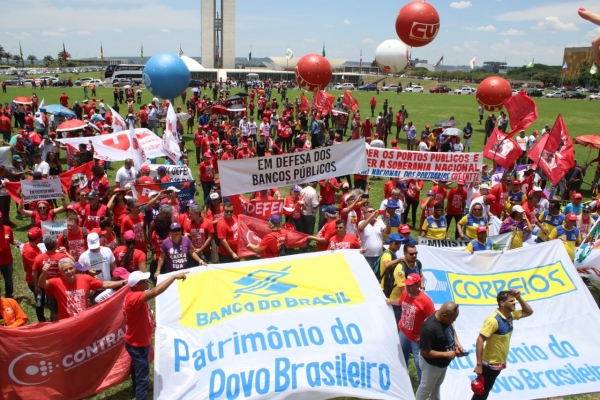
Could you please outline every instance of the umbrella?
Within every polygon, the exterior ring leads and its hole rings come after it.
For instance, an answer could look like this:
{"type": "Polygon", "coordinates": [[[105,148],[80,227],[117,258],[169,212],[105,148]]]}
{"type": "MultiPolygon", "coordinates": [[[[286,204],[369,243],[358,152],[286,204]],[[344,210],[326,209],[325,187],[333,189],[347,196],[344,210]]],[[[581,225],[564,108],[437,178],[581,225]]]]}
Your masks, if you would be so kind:
{"type": "Polygon", "coordinates": [[[216,105],[211,107],[211,113],[214,114],[228,114],[228,112],[229,112],[227,108],[221,105],[216,105]]]}
{"type": "Polygon", "coordinates": [[[244,97],[249,96],[249,94],[245,92],[240,92],[235,94],[236,96],[240,96],[244,97]]]}
{"type": "Polygon", "coordinates": [[[32,104],[32,102],[30,98],[23,96],[19,96],[14,99],[13,102],[17,104],[27,105],[32,104]]]}
{"type": "Polygon", "coordinates": [[[448,128],[443,131],[443,135],[446,136],[459,136],[463,133],[460,129],[454,128],[448,128]]]}
{"type": "Polygon", "coordinates": [[[200,91],[201,90],[197,87],[193,87],[191,90],[192,92],[199,93],[200,91]]]}
{"type": "Polygon", "coordinates": [[[596,135],[586,135],[582,136],[576,137],[574,139],[575,143],[582,145],[587,147],[588,146],[592,147],[596,149],[600,149],[600,136],[596,135]]]}
{"type": "Polygon", "coordinates": [[[69,120],[62,123],[57,127],[56,131],[71,131],[80,130],[86,127],[87,123],[83,121],[75,119],[71,119],[73,120],[69,120]]]}
{"type": "Polygon", "coordinates": [[[437,122],[435,125],[435,127],[453,127],[461,124],[458,121],[454,120],[444,120],[437,122]]]}
{"type": "Polygon", "coordinates": [[[192,116],[190,114],[186,113],[176,113],[177,119],[179,121],[185,121],[191,118],[192,116]]]}
{"type": "Polygon", "coordinates": [[[348,115],[348,112],[342,108],[335,108],[332,110],[332,114],[334,115],[341,114],[348,115]]]}
{"type": "Polygon", "coordinates": [[[228,97],[228,98],[223,101],[226,102],[230,102],[243,100],[241,99],[243,98],[237,95],[233,95],[235,96],[228,97]]]}
{"type": "Polygon", "coordinates": [[[66,107],[63,106],[58,104],[52,104],[54,105],[50,105],[40,108],[42,112],[50,114],[54,114],[56,116],[60,116],[69,118],[75,118],[76,114],[71,110],[66,107]]]}
{"type": "Polygon", "coordinates": [[[234,104],[230,106],[227,109],[228,111],[233,112],[242,112],[246,110],[246,107],[240,104],[234,104]]]}

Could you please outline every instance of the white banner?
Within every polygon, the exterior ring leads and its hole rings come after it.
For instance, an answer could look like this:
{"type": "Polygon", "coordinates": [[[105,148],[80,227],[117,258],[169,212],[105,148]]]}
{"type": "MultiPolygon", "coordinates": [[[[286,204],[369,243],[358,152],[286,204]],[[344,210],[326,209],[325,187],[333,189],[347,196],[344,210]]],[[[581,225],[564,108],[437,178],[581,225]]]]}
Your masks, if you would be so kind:
{"type": "Polygon", "coordinates": [[[580,275],[596,282],[600,284],[600,242],[596,242],[592,243],[587,243],[577,249],[575,265],[580,275]]]}
{"type": "MultiPolygon", "coordinates": [[[[106,135],[101,135],[89,137],[66,138],[56,139],[74,149],[78,150],[78,145],[81,143],[89,144],[90,140],[94,147],[94,158],[109,161],[123,161],[128,158],[132,158],[132,148],[128,130],[106,135]]],[[[137,139],[147,158],[163,157],[167,155],[163,150],[162,140],[150,130],[145,128],[137,128],[135,132],[137,139]]]]}
{"type": "Polygon", "coordinates": [[[44,237],[49,236],[53,236],[57,238],[67,227],[67,219],[59,219],[61,220],[43,221],[41,223],[41,229],[45,231],[44,237]]]}
{"type": "Polygon", "coordinates": [[[175,112],[171,103],[169,103],[166,118],[166,124],[162,139],[163,148],[162,149],[164,153],[176,163],[178,162],[181,156],[181,150],[178,143],[177,122],[177,117],[175,112]]]}
{"type": "Polygon", "coordinates": [[[562,243],[556,240],[534,246],[505,252],[477,252],[473,254],[418,245],[419,258],[423,264],[426,292],[437,305],[452,300],[460,306],[460,315],[454,325],[460,342],[471,355],[454,359],[450,365],[443,385],[441,397],[448,400],[471,399],[470,381],[476,377],[473,371],[476,364],[475,343],[485,319],[497,310],[496,294],[500,291],[512,288],[520,290],[523,297],[533,308],[534,314],[522,320],[515,321],[506,368],[497,379],[488,399],[534,399],[600,391],[600,347],[591,329],[600,325],[600,312],[590,293],[579,276],[562,243]]]}
{"type": "Polygon", "coordinates": [[[221,189],[224,196],[266,189],[319,180],[356,173],[367,167],[366,161],[365,142],[361,139],[348,142],[342,144],[295,153],[272,156],[236,160],[219,163],[219,175],[221,179],[221,189]]]}
{"type": "Polygon", "coordinates": [[[360,174],[367,175],[389,177],[396,177],[402,179],[440,180],[455,181],[463,179],[468,182],[481,180],[483,153],[425,152],[376,148],[368,146],[366,151],[368,156],[368,169],[360,174]]]}
{"type": "Polygon", "coordinates": [[[49,180],[21,180],[21,188],[23,195],[23,200],[25,203],[34,201],[58,199],[63,197],[63,191],[60,179],[53,179],[49,180]]]}
{"type": "MultiPolygon", "coordinates": [[[[418,237],[418,244],[421,245],[458,250],[465,250],[467,246],[472,240],[468,238],[464,240],[460,239],[456,240],[441,240],[418,237]]],[[[494,236],[488,236],[492,243],[493,250],[500,250],[504,251],[509,250],[512,239],[512,232],[506,233],[494,236]]]]}
{"type": "MultiPolygon", "coordinates": [[[[178,281],[157,298],[157,328],[155,338],[155,379],[154,398],[235,399],[325,399],[341,396],[383,399],[414,399],[409,377],[401,357],[397,329],[391,308],[385,304],[383,293],[369,266],[357,250],[296,255],[267,260],[260,260],[193,268],[185,281],[178,281]]],[[[161,275],[158,281],[163,281],[169,275],[161,275]]]]}
{"type": "Polygon", "coordinates": [[[162,166],[167,169],[167,174],[172,181],[184,181],[195,180],[189,167],[185,165],[177,165],[155,164],[149,164],[150,170],[150,176],[153,178],[158,176],[157,169],[162,166]]]}

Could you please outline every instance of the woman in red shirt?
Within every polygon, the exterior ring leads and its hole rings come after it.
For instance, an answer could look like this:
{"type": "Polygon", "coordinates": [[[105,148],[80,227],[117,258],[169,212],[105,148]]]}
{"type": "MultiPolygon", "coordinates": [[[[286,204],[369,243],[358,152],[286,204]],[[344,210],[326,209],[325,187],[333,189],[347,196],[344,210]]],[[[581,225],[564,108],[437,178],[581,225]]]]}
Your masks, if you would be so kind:
{"type": "Polygon", "coordinates": [[[112,196],[108,203],[107,208],[112,212],[114,220],[114,233],[117,239],[121,240],[121,232],[120,228],[122,223],[123,218],[127,215],[127,203],[125,199],[125,195],[126,191],[122,189],[114,189],[112,196]]]}
{"type": "Polygon", "coordinates": [[[422,189],[424,184],[425,183],[421,180],[408,179],[410,180],[406,181],[407,189],[405,200],[407,205],[404,214],[404,222],[408,224],[407,219],[409,211],[412,207],[411,219],[414,228],[416,224],[416,216],[417,208],[419,204],[420,196],[420,192],[422,189]]]}
{"type": "Polygon", "coordinates": [[[125,242],[125,246],[120,246],[114,249],[113,253],[115,257],[115,263],[118,267],[122,267],[131,272],[138,270],[146,273],[146,254],[136,248],[136,234],[132,231],[127,231],[123,233],[123,238],[125,242]]]}
{"type": "Polygon", "coordinates": [[[291,222],[294,226],[297,231],[301,228],[303,197],[300,195],[301,189],[298,185],[294,185],[291,189],[289,195],[285,198],[284,203],[284,213],[286,216],[286,222],[291,222]]]}
{"type": "Polygon", "coordinates": [[[100,220],[100,231],[99,233],[101,246],[107,247],[113,251],[117,248],[118,244],[116,234],[115,236],[113,217],[106,217],[100,220]]]}
{"type": "Polygon", "coordinates": [[[200,178],[203,194],[203,201],[206,203],[214,182],[215,171],[212,162],[212,156],[209,152],[205,152],[203,156],[204,156],[204,160],[199,164],[199,172],[200,178]]]}
{"type": "Polygon", "coordinates": [[[153,257],[150,263],[149,270],[151,274],[150,279],[154,280],[154,274],[156,270],[161,251],[161,246],[164,240],[168,238],[170,234],[170,226],[172,222],[172,214],[165,212],[160,212],[156,217],[152,223],[151,245],[151,250],[153,254],[153,257]]]}
{"type": "Polygon", "coordinates": [[[97,192],[101,203],[105,205],[108,203],[108,199],[110,188],[110,184],[105,177],[105,173],[104,168],[98,165],[92,166],[92,179],[88,182],[88,186],[91,191],[97,192]]]}
{"type": "Polygon", "coordinates": [[[21,199],[18,206],[18,213],[24,216],[29,216],[33,221],[35,227],[41,228],[41,221],[50,221],[54,220],[57,214],[66,210],[66,200],[63,194],[62,201],[62,206],[57,208],[51,208],[51,205],[45,200],[37,202],[37,211],[25,210],[23,207],[23,200],[24,196],[21,192],[21,199]]]}

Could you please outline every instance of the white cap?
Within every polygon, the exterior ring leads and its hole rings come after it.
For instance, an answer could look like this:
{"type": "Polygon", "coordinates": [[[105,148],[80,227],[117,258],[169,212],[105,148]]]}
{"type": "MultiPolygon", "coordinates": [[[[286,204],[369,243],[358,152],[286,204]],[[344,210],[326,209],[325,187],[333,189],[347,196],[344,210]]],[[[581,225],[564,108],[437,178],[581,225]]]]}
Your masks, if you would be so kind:
{"type": "Polygon", "coordinates": [[[169,190],[170,190],[177,193],[181,191],[174,186],[170,186],[166,189],[169,190]]]}
{"type": "Polygon", "coordinates": [[[87,237],[88,249],[92,250],[97,249],[100,247],[100,239],[98,233],[92,232],[94,233],[90,233],[87,237]]]}
{"type": "Polygon", "coordinates": [[[512,211],[515,212],[523,213],[524,211],[524,210],[520,205],[516,205],[512,207],[512,211]]]}
{"type": "Polygon", "coordinates": [[[482,189],[487,189],[489,190],[490,188],[488,184],[486,183],[484,183],[480,185],[479,188],[482,189]]]}
{"type": "Polygon", "coordinates": [[[133,287],[143,280],[151,278],[150,277],[150,272],[143,272],[138,270],[131,273],[128,278],[128,283],[129,287],[133,287]]]}
{"type": "Polygon", "coordinates": [[[544,190],[541,187],[537,186],[533,186],[532,190],[535,192],[541,192],[544,190]]]}
{"type": "Polygon", "coordinates": [[[210,197],[210,200],[219,200],[220,198],[219,194],[215,192],[214,192],[212,193],[211,193],[209,197],[210,197]]]}

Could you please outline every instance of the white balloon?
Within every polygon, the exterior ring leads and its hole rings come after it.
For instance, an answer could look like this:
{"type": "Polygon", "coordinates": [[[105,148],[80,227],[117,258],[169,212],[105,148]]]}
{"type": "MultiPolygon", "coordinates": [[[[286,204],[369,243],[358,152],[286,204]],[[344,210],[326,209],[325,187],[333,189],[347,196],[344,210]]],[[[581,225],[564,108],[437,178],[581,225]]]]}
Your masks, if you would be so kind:
{"type": "Polygon", "coordinates": [[[395,39],[383,41],[376,49],[375,54],[375,60],[379,68],[385,73],[396,74],[404,70],[408,62],[407,58],[408,52],[407,45],[402,42],[402,41],[395,39]]]}

